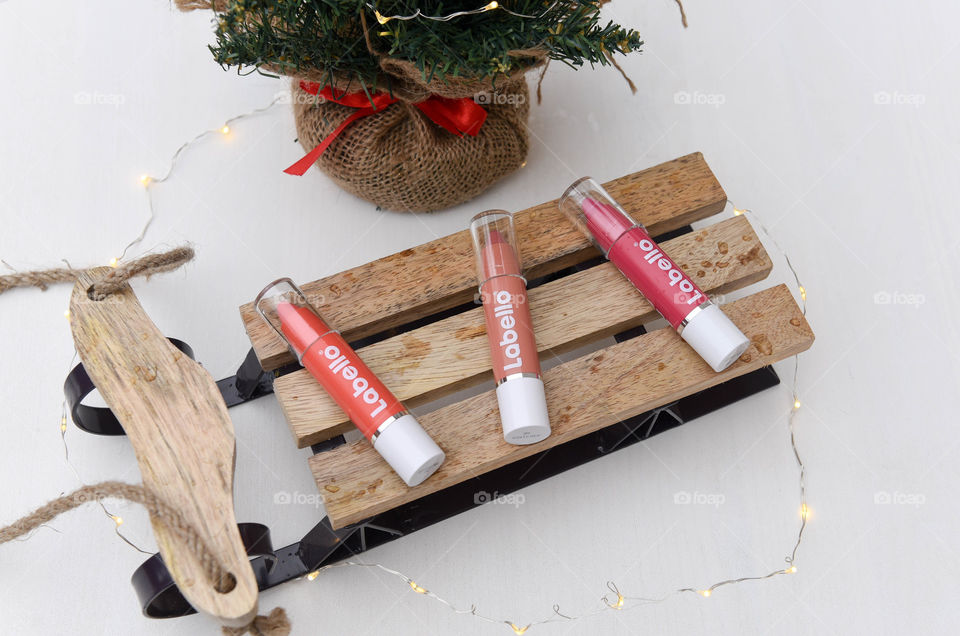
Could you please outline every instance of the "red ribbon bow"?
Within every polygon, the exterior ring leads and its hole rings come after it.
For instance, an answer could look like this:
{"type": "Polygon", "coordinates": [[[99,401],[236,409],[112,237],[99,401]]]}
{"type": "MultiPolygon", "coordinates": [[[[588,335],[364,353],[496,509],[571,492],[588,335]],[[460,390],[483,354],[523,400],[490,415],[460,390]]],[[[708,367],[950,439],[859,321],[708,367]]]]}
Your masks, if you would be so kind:
{"type": "MultiPolygon", "coordinates": [[[[356,120],[376,113],[399,100],[386,93],[376,92],[369,96],[364,92],[345,93],[337,97],[330,86],[321,87],[319,83],[300,81],[300,89],[331,102],[357,109],[318,145],[303,157],[283,172],[301,177],[342,132],[356,120]]],[[[431,95],[427,100],[414,104],[420,110],[432,121],[451,133],[460,136],[464,134],[476,136],[486,119],[488,112],[468,97],[454,99],[431,95]]]]}

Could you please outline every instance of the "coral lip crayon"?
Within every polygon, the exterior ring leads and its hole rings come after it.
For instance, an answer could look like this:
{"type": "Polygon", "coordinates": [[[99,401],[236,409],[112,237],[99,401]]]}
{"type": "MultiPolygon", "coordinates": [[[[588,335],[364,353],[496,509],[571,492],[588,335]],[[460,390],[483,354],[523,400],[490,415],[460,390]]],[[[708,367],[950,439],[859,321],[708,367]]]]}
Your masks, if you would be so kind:
{"type": "Polygon", "coordinates": [[[336,330],[332,330],[307,300],[303,293],[290,279],[285,278],[272,282],[258,296],[255,302],[258,311],[286,342],[302,364],[324,388],[381,455],[408,486],[415,486],[429,477],[445,461],[444,453],[406,410],[403,405],[372,372],[336,330]]]}
{"type": "Polygon", "coordinates": [[[480,295],[482,299],[504,438],[508,443],[522,445],[539,442],[550,435],[550,426],[540,366],[527,297],[526,282],[522,275],[515,239],[512,214],[499,210],[492,210],[477,215],[472,219],[470,227],[475,249],[480,295]]]}
{"type": "Polygon", "coordinates": [[[625,212],[599,184],[589,177],[584,177],[569,187],[559,202],[560,208],[653,305],[687,343],[717,372],[724,370],[746,350],[750,342],[718,306],[714,305],[681,268],[660,249],[643,227],[625,212]]]}

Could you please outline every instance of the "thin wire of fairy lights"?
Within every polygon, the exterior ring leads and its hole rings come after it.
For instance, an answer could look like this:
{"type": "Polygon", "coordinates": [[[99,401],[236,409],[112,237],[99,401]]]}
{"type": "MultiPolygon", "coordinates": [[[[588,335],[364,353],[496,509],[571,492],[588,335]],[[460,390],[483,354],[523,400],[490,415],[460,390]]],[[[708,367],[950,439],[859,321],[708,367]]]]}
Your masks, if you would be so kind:
{"type": "Polygon", "coordinates": [[[262,107],[236,116],[226,120],[222,126],[216,129],[210,129],[199,133],[179,146],[172,156],[166,173],[160,177],[155,177],[148,174],[142,174],[139,179],[146,191],[148,202],[148,217],[138,236],[125,246],[120,256],[113,260],[110,264],[115,265],[117,260],[122,260],[130,248],[140,243],[145,236],[155,217],[155,207],[153,197],[153,186],[167,181],[172,175],[182,155],[187,149],[208,136],[218,134],[225,136],[229,134],[231,130],[230,124],[252,117],[268,110],[285,99],[282,95],[278,95],[268,104],[262,107]]]}
{"type": "Polygon", "coordinates": [[[493,0],[487,4],[476,9],[459,11],[444,15],[435,16],[423,14],[419,8],[413,13],[408,15],[382,15],[372,3],[366,3],[367,7],[373,11],[378,22],[383,25],[392,20],[409,21],[416,19],[422,19],[439,22],[446,22],[462,16],[475,15],[495,10],[501,11],[516,17],[531,19],[539,19],[546,15],[557,6],[559,0],[554,2],[538,15],[529,15],[515,12],[502,6],[497,0],[493,0]]]}
{"type": "MultiPolygon", "coordinates": [[[[799,355],[795,356],[791,389],[792,404],[787,419],[787,425],[792,453],[798,470],[798,487],[800,503],[800,521],[793,547],[784,558],[785,567],[764,573],[719,580],[706,587],[685,587],[677,588],[659,596],[631,596],[623,593],[614,581],[607,581],[608,594],[601,596],[597,605],[593,608],[574,614],[562,612],[558,604],[553,604],[551,614],[541,619],[526,623],[480,613],[477,605],[459,606],[434,592],[423,587],[409,576],[378,563],[347,561],[331,564],[310,572],[304,578],[312,582],[323,572],[330,569],[344,567],[358,567],[375,568],[401,580],[416,593],[431,598],[457,614],[468,614],[486,622],[506,625],[516,634],[524,634],[532,627],[549,623],[579,620],[609,611],[619,611],[634,609],[655,603],[661,603],[672,597],[686,593],[696,594],[704,598],[710,598],[716,589],[748,582],[762,581],[797,572],[796,561],[810,514],[807,503],[806,482],[806,467],[799,450],[796,434],[796,418],[801,406],[798,387],[799,375],[799,355]]],[[[747,214],[783,256],[800,296],[802,315],[807,315],[806,290],[795,267],[789,257],[766,227],[751,210],[739,208],[730,201],[735,216],[747,214]]]]}
{"type": "MultiPolygon", "coordinates": [[[[309,581],[315,580],[326,570],[348,567],[373,568],[399,579],[414,592],[432,599],[457,614],[469,615],[485,622],[506,625],[516,634],[523,634],[533,627],[549,623],[579,620],[605,612],[634,609],[654,603],[661,603],[674,596],[689,593],[708,598],[719,588],[749,582],[766,580],[797,572],[796,561],[809,517],[806,489],[806,466],[798,449],[795,421],[801,406],[798,389],[799,367],[799,356],[795,356],[791,389],[792,403],[787,420],[791,448],[798,470],[798,481],[800,505],[800,523],[793,546],[785,558],[785,567],[764,573],[719,580],[706,587],[687,586],[674,589],[659,596],[634,596],[623,593],[615,582],[609,580],[606,585],[608,592],[598,598],[595,606],[577,613],[562,612],[559,604],[553,604],[551,613],[543,618],[525,623],[482,613],[474,602],[464,607],[422,586],[406,574],[379,563],[371,563],[349,560],[330,564],[306,574],[303,578],[309,581]]],[[[139,235],[125,247],[119,258],[114,258],[110,264],[114,266],[134,246],[143,240],[156,214],[152,193],[152,187],[171,178],[180,158],[187,149],[209,136],[216,134],[226,135],[230,133],[230,125],[268,110],[282,101],[283,97],[278,96],[265,106],[228,119],[222,127],[204,131],[179,146],[172,157],[167,171],[161,178],[143,174],[139,180],[147,191],[149,215],[139,235]]],[[[735,216],[749,213],[751,219],[782,255],[790,272],[801,300],[802,314],[807,315],[806,290],[791,260],[767,228],[751,210],[739,208],[730,201],[735,216]]],[[[73,468],[66,443],[67,410],[64,402],[58,424],[64,445],[65,459],[73,468]]],[[[118,536],[137,550],[147,553],[122,535],[119,529],[124,520],[113,514],[100,502],[105,512],[115,523],[118,536]]],[[[412,19],[412,17],[389,16],[389,19],[412,19]]]]}

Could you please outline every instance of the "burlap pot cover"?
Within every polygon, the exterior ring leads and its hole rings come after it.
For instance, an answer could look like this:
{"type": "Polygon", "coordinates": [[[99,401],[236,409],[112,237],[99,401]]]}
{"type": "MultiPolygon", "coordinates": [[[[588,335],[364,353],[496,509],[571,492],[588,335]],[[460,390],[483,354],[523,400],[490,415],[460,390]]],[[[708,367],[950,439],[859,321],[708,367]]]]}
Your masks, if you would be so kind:
{"type": "MultiPolygon", "coordinates": [[[[317,167],[348,192],[388,210],[420,212],[440,210],[470,200],[524,164],[529,145],[527,130],[529,111],[529,92],[525,78],[521,75],[499,85],[496,92],[484,94],[483,105],[489,113],[478,135],[458,136],[443,129],[408,101],[401,100],[376,113],[355,121],[336,138],[316,163],[317,167]]],[[[292,87],[294,112],[299,142],[309,153],[356,109],[319,99],[300,88],[296,77],[292,87]]]]}

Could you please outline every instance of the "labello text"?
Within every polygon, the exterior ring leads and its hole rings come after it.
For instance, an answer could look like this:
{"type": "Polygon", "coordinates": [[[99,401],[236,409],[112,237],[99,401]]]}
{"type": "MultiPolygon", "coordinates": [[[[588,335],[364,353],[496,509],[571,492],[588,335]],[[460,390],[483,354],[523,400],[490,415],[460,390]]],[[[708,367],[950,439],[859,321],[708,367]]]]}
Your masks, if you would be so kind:
{"type": "Polygon", "coordinates": [[[374,417],[387,407],[387,403],[375,388],[370,388],[370,381],[361,375],[356,367],[351,364],[347,356],[342,354],[340,348],[334,345],[327,345],[323,351],[324,357],[330,361],[328,366],[334,373],[340,375],[352,384],[354,399],[360,399],[367,404],[376,407],[370,413],[370,417],[374,417]]]}

